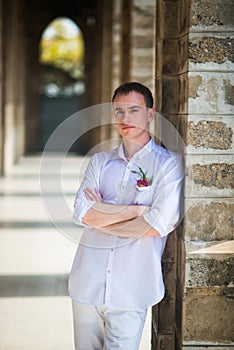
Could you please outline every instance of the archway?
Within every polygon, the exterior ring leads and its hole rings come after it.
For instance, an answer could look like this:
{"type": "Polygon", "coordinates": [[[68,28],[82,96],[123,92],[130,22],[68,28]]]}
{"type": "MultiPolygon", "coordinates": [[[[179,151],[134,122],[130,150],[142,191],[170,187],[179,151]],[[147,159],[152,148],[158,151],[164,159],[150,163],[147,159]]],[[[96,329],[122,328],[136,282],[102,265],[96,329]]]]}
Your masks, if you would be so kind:
{"type": "MultiPolygon", "coordinates": [[[[85,91],[84,74],[84,64],[85,48],[83,35],[77,24],[67,17],[58,17],[51,22],[45,29],[42,34],[39,46],[39,60],[41,73],[40,90],[40,128],[39,149],[43,150],[50,136],[59,124],[63,122],[68,117],[79,110],[83,108],[83,99],[85,91]]],[[[50,151],[63,151],[63,141],[62,140],[50,151]]],[[[76,151],[76,145],[73,145],[72,151],[76,151]]],[[[64,135],[64,137],[69,137],[69,135],[64,135]]]]}

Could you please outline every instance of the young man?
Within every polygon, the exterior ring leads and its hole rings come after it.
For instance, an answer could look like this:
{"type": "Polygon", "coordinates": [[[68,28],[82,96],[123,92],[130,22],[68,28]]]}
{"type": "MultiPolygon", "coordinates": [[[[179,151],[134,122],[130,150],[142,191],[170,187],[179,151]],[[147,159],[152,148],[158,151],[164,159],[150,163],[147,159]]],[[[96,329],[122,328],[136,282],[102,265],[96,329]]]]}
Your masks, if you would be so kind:
{"type": "Polygon", "coordinates": [[[154,142],[149,133],[149,124],[154,118],[153,98],[149,88],[137,82],[130,82],[122,85],[115,90],[112,101],[114,112],[115,124],[122,139],[120,147],[111,151],[98,153],[92,157],[75,200],[74,221],[85,227],[73,265],[69,280],[69,292],[73,302],[75,345],[76,350],[90,350],[115,349],[138,350],[145,319],[147,308],[159,302],[164,297],[164,287],[161,269],[161,259],[168,234],[173,231],[179,219],[180,192],[183,176],[180,158],[154,142]]]}

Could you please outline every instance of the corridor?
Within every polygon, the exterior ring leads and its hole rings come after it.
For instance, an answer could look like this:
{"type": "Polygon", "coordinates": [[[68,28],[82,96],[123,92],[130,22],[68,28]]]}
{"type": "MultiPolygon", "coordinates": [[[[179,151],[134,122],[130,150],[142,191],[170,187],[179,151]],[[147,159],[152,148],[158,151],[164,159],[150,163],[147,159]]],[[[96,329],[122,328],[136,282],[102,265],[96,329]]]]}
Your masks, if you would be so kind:
{"type": "MultiPolygon", "coordinates": [[[[41,154],[22,158],[14,167],[11,175],[5,178],[0,178],[0,350],[73,350],[73,338],[71,302],[67,294],[67,280],[77,245],[75,241],[82,231],[80,227],[76,226],[72,223],[72,206],[78,182],[77,172],[81,177],[85,169],[84,158],[76,156],[70,156],[66,158],[62,179],[63,195],[70,210],[70,217],[56,217],[55,222],[42,199],[46,197],[53,200],[53,204],[59,202],[60,194],[56,192],[56,166],[58,159],[52,154],[46,157],[51,166],[45,167],[46,171],[42,178],[49,180],[46,189],[47,193],[43,192],[42,180],[39,176],[41,172],[41,154]],[[64,231],[75,232],[75,235],[68,238],[61,233],[64,231]]],[[[150,317],[148,317],[140,350],[150,350],[150,317]]]]}

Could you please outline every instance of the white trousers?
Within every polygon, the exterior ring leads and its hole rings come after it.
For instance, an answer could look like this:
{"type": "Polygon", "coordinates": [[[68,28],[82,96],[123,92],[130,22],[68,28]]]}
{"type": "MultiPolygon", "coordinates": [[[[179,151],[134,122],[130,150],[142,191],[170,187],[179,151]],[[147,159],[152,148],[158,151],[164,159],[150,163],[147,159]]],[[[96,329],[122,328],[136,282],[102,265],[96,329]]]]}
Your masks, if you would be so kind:
{"type": "Polygon", "coordinates": [[[115,349],[134,350],[138,350],[144,325],[147,311],[147,309],[144,310],[130,311],[114,309],[102,306],[103,307],[89,306],[79,304],[73,301],[72,301],[74,324],[74,334],[75,350],[110,350],[115,349]]]}

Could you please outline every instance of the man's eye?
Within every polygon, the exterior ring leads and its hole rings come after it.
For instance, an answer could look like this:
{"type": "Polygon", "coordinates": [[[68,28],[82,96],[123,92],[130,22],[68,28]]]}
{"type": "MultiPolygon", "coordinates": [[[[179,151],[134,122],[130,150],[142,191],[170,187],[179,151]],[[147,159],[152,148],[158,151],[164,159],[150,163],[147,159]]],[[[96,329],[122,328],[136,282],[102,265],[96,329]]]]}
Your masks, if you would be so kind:
{"type": "Polygon", "coordinates": [[[122,115],[123,113],[123,111],[119,110],[118,109],[115,113],[118,115],[122,115]]]}
{"type": "Polygon", "coordinates": [[[133,113],[138,112],[138,109],[132,109],[131,112],[133,113]]]}

